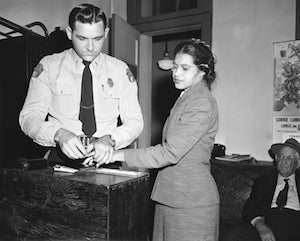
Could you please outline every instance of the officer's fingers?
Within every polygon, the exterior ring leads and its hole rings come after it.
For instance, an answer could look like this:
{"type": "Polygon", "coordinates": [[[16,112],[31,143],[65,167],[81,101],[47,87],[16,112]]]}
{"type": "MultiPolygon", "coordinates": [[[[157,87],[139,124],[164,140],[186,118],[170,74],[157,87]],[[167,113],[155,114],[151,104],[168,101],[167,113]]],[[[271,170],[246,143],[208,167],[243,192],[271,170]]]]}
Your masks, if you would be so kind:
{"type": "Polygon", "coordinates": [[[83,152],[80,150],[79,151],[80,146],[76,146],[79,144],[75,142],[76,143],[68,143],[70,144],[65,146],[65,150],[68,150],[69,156],[73,157],[71,158],[74,159],[83,159],[85,157],[85,153],[81,153],[83,152]]]}
{"type": "Polygon", "coordinates": [[[82,156],[78,158],[84,158],[85,155],[86,157],[87,151],[85,147],[84,147],[82,143],[78,137],[76,137],[73,142],[74,144],[74,145],[78,151],[73,150],[78,154],[76,155],[78,155],[82,156]]]}
{"type": "Polygon", "coordinates": [[[86,158],[82,164],[87,167],[88,166],[92,166],[93,164],[93,157],[92,156],[87,158],[86,158]]]}
{"type": "Polygon", "coordinates": [[[62,151],[69,157],[73,159],[85,158],[84,157],[85,149],[78,138],[76,137],[74,138],[67,139],[69,140],[60,144],[62,145],[60,145],[62,151]]]}
{"type": "Polygon", "coordinates": [[[76,136],[70,140],[69,144],[73,152],[77,159],[81,159],[85,157],[87,153],[85,148],[81,141],[80,141],[79,137],[76,136]]]}
{"type": "Polygon", "coordinates": [[[65,155],[69,158],[72,159],[76,159],[76,157],[73,152],[72,147],[72,143],[74,142],[72,138],[71,138],[66,141],[64,141],[59,143],[60,147],[60,148],[65,155]]]}
{"type": "Polygon", "coordinates": [[[92,152],[88,152],[86,156],[86,157],[90,157],[93,156],[94,158],[95,154],[95,151],[90,151],[92,152]]]}
{"type": "Polygon", "coordinates": [[[84,158],[86,153],[85,152],[85,148],[83,153],[82,150],[78,149],[82,147],[82,146],[79,142],[79,145],[76,141],[75,143],[73,143],[69,146],[72,152],[72,154],[74,157],[74,159],[80,159],[84,158]]]}
{"type": "Polygon", "coordinates": [[[93,144],[89,144],[86,148],[86,156],[90,156],[92,152],[93,154],[91,155],[95,155],[94,154],[93,150],[94,152],[94,145],[93,144]]]}
{"type": "Polygon", "coordinates": [[[72,159],[76,159],[76,158],[73,153],[73,152],[70,147],[71,146],[65,145],[61,147],[61,150],[68,158],[72,159]]]}

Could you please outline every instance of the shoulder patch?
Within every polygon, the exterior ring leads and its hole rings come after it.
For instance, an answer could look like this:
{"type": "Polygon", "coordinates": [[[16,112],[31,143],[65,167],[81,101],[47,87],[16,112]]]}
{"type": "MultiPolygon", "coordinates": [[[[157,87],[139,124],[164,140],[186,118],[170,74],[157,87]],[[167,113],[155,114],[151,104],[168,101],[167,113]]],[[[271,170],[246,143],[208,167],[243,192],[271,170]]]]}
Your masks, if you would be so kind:
{"type": "Polygon", "coordinates": [[[136,80],[134,76],[129,68],[127,68],[126,71],[126,73],[130,82],[135,82],[136,80]]]}
{"type": "Polygon", "coordinates": [[[32,75],[33,78],[37,78],[43,71],[43,66],[40,62],[34,69],[32,75]]]}
{"type": "Polygon", "coordinates": [[[114,81],[110,78],[108,78],[107,83],[109,87],[113,87],[114,85],[114,81]]]}

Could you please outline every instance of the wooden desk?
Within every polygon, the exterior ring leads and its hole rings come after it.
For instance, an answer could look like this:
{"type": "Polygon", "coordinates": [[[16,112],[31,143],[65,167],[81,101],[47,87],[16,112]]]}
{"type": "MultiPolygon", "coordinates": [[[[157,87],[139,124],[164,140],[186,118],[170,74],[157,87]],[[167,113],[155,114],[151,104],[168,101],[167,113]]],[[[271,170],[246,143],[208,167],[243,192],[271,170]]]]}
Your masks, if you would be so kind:
{"type": "Polygon", "coordinates": [[[79,172],[74,174],[54,172],[52,168],[35,171],[24,171],[13,169],[2,169],[0,171],[0,240],[76,240],[80,241],[107,240],[115,241],[124,240],[134,240],[138,241],[147,240],[149,223],[150,186],[148,173],[143,173],[136,177],[130,177],[84,172],[79,172]]]}

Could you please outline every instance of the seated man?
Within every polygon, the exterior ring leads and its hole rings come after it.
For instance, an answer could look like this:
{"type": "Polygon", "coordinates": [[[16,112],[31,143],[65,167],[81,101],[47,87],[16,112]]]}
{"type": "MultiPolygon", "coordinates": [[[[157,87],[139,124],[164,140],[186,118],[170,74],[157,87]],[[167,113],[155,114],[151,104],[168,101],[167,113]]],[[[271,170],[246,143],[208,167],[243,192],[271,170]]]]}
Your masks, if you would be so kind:
{"type": "Polygon", "coordinates": [[[300,144],[294,139],[289,139],[282,143],[272,144],[270,151],[273,156],[274,154],[277,172],[270,175],[260,177],[254,181],[251,193],[249,198],[246,202],[243,211],[243,219],[245,223],[228,230],[224,234],[221,238],[222,241],[289,241],[300,241],[300,231],[299,227],[300,219],[300,205],[299,201],[300,187],[300,172],[296,171],[300,164],[300,144]]]}

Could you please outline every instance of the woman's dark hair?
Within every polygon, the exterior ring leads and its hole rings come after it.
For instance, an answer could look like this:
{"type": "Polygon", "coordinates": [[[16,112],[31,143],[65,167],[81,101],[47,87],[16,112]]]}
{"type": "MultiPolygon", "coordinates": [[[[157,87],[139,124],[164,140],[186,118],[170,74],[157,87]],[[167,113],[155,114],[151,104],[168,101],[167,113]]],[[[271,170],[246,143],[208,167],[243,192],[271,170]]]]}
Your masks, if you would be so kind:
{"type": "Polygon", "coordinates": [[[69,25],[72,30],[74,30],[75,22],[78,21],[82,23],[90,23],[88,24],[97,23],[101,21],[102,21],[105,29],[107,26],[107,21],[105,13],[99,8],[95,6],[90,4],[84,3],[85,4],[81,4],[78,6],[73,8],[69,15],[69,25]]]}
{"type": "Polygon", "coordinates": [[[209,46],[203,41],[199,39],[193,39],[195,38],[188,40],[187,40],[180,43],[176,46],[174,52],[174,56],[178,53],[182,53],[187,54],[193,57],[194,61],[194,63],[198,68],[200,70],[204,72],[206,73],[203,77],[203,78],[206,82],[209,89],[211,89],[211,85],[213,81],[214,81],[216,77],[215,68],[215,59],[212,52],[211,51],[209,46]]]}

